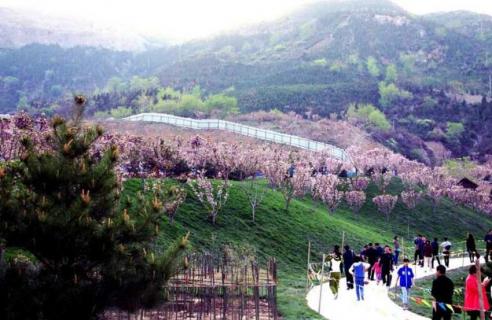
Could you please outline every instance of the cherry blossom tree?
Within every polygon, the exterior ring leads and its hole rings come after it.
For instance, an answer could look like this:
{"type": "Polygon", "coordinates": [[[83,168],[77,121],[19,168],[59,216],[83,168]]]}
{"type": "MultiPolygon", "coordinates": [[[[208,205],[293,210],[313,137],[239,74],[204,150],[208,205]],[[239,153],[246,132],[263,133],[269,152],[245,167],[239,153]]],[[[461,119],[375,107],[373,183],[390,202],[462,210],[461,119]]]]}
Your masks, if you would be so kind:
{"type": "Polygon", "coordinates": [[[206,209],[208,213],[208,217],[215,226],[216,222],[216,219],[220,211],[223,207],[227,201],[229,193],[229,185],[227,181],[216,181],[214,184],[209,178],[205,177],[205,173],[201,170],[196,176],[194,180],[189,180],[188,183],[189,186],[195,196],[206,209]]]}
{"type": "Polygon", "coordinates": [[[377,171],[371,175],[371,180],[375,183],[379,190],[381,194],[385,194],[386,190],[390,183],[393,177],[392,173],[388,171],[383,172],[377,171]]]}
{"type": "Polygon", "coordinates": [[[173,223],[177,212],[181,204],[185,201],[186,197],[186,190],[180,186],[174,185],[167,185],[164,180],[146,180],[145,185],[145,189],[150,192],[154,195],[155,199],[163,199],[162,211],[168,216],[170,223],[173,223]]]}
{"type": "Polygon", "coordinates": [[[365,177],[356,177],[350,179],[351,187],[352,190],[355,191],[362,191],[366,190],[369,184],[369,179],[365,177]]]}
{"type": "Polygon", "coordinates": [[[256,212],[258,207],[259,207],[265,196],[265,190],[261,186],[258,180],[254,177],[247,180],[241,184],[241,189],[247,197],[250,205],[252,217],[252,221],[255,222],[256,218],[256,212]]]}
{"type": "Polygon", "coordinates": [[[360,211],[366,200],[366,196],[365,192],[356,190],[354,191],[349,191],[345,193],[345,199],[348,205],[351,209],[355,215],[358,215],[360,211]]]}
{"type": "Polygon", "coordinates": [[[309,189],[311,175],[313,168],[304,162],[299,161],[294,153],[287,153],[281,149],[276,149],[272,150],[265,150],[263,155],[264,161],[261,169],[268,180],[271,187],[282,193],[285,203],[285,208],[287,211],[293,198],[305,196],[309,189]]]}
{"type": "Polygon", "coordinates": [[[319,199],[327,206],[329,213],[334,213],[341,201],[343,197],[343,192],[338,189],[339,185],[339,180],[338,176],[332,174],[324,175],[318,175],[312,180],[312,191],[313,197],[319,199]]]}
{"type": "Polygon", "coordinates": [[[389,223],[389,218],[392,211],[397,203],[398,197],[392,195],[385,194],[374,197],[372,201],[378,207],[378,211],[384,214],[385,214],[387,220],[389,223]]]}
{"type": "Polygon", "coordinates": [[[410,214],[416,207],[422,197],[422,192],[414,190],[415,189],[410,189],[401,192],[400,196],[401,200],[407,208],[408,209],[407,216],[407,237],[410,237],[410,229],[409,231],[410,217],[409,219],[410,214]]]}

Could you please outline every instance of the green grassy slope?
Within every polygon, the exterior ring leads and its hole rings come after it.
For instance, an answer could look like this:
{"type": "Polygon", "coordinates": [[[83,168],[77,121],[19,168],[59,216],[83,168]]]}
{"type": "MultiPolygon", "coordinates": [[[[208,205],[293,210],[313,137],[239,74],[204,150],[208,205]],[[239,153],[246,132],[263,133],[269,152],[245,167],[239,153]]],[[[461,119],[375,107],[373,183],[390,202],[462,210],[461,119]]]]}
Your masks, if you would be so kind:
{"type": "MultiPolygon", "coordinates": [[[[456,207],[446,200],[439,207],[436,214],[432,216],[432,209],[429,201],[422,202],[414,212],[409,212],[399,203],[395,209],[389,223],[376,209],[370,199],[375,193],[375,189],[369,188],[368,199],[359,216],[354,216],[351,211],[342,206],[334,215],[328,215],[326,208],[319,203],[307,198],[293,201],[288,212],[285,211],[282,195],[264,185],[265,198],[257,213],[257,222],[252,222],[249,205],[246,197],[239,187],[240,182],[234,182],[227,205],[219,215],[217,226],[208,223],[206,213],[198,201],[190,194],[179,210],[174,225],[166,223],[159,243],[163,245],[191,230],[191,241],[195,250],[214,251],[224,244],[254,248],[261,259],[270,256],[276,257],[278,261],[279,275],[278,301],[280,311],[285,319],[318,319],[316,315],[307,308],[305,301],[305,272],[308,240],[312,240],[315,260],[321,251],[331,249],[333,245],[341,243],[342,231],[346,233],[345,242],[358,250],[364,243],[371,242],[391,243],[391,239],[395,234],[406,237],[407,231],[407,213],[410,218],[410,233],[412,237],[417,232],[430,236],[440,238],[447,236],[453,241],[463,241],[468,230],[480,238],[492,224],[492,218],[477,214],[467,209],[456,207]]],[[[125,194],[133,194],[141,189],[141,180],[130,180],[125,183],[125,194]]],[[[389,189],[396,194],[402,187],[397,183],[393,183],[389,189]]]]}

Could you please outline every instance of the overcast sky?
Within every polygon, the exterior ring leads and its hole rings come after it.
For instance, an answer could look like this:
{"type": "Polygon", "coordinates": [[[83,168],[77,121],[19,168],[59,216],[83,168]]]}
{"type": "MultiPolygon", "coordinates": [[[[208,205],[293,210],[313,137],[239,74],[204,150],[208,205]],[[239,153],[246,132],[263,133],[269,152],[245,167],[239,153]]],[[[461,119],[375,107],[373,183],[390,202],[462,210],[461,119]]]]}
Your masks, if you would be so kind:
{"type": "MultiPolygon", "coordinates": [[[[27,8],[35,11],[58,15],[71,16],[77,16],[121,29],[130,29],[135,31],[156,34],[160,34],[177,39],[207,36],[221,31],[256,22],[274,19],[312,0],[0,0],[0,6],[27,8]]],[[[410,12],[418,14],[440,11],[459,10],[468,10],[492,15],[492,0],[393,0],[398,4],[410,12]]]]}

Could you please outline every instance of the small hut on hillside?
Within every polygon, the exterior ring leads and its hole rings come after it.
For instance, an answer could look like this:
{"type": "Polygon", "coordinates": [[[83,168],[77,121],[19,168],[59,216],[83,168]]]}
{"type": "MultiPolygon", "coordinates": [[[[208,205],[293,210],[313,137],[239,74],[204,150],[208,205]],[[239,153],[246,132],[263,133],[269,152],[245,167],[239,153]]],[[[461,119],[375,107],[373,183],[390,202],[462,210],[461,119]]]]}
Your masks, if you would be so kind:
{"type": "Polygon", "coordinates": [[[466,178],[461,179],[457,184],[457,185],[461,186],[466,189],[476,190],[478,188],[478,184],[465,177],[466,178]]]}

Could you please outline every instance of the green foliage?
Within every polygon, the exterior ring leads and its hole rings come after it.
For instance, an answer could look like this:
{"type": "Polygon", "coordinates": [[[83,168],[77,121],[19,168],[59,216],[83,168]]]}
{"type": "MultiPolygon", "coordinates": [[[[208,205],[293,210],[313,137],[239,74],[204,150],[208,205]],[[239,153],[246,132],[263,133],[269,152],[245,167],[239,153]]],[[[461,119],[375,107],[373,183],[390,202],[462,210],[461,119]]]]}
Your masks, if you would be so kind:
{"type": "Polygon", "coordinates": [[[118,77],[111,77],[108,81],[106,85],[105,90],[109,92],[121,93],[128,89],[128,85],[125,81],[118,77]]]}
{"type": "Polygon", "coordinates": [[[97,319],[99,314],[111,306],[131,311],[154,306],[161,301],[165,293],[164,285],[175,272],[187,247],[187,237],[171,241],[159,251],[155,251],[155,242],[165,218],[162,212],[163,203],[157,193],[148,197],[141,195],[123,199],[118,207],[120,189],[115,170],[118,152],[115,146],[100,150],[98,155],[93,154],[96,141],[104,134],[99,126],[86,126],[82,124],[84,97],[77,97],[75,110],[71,122],[58,117],[52,120],[52,131],[47,138],[50,142],[49,147],[41,151],[27,136],[22,143],[26,151],[21,161],[0,164],[0,246],[1,254],[5,245],[13,257],[0,275],[0,319],[97,319]]]}
{"type": "Polygon", "coordinates": [[[160,80],[156,77],[144,78],[137,76],[133,76],[129,84],[129,90],[134,91],[145,91],[158,89],[160,85],[160,80]]]}
{"type": "Polygon", "coordinates": [[[458,158],[456,159],[449,159],[444,162],[444,166],[448,174],[455,178],[460,179],[466,177],[473,180],[472,175],[473,171],[477,165],[468,158],[458,158]]]}
{"type": "Polygon", "coordinates": [[[447,126],[446,135],[449,140],[459,140],[462,136],[465,130],[464,126],[462,123],[458,122],[447,122],[447,126]]]}
{"type": "Polygon", "coordinates": [[[324,58],[319,58],[321,59],[317,59],[312,62],[313,65],[316,66],[322,67],[326,67],[328,64],[327,60],[324,58]]]}
{"type": "Polygon", "coordinates": [[[347,66],[342,62],[338,60],[335,60],[330,66],[329,70],[333,72],[342,72],[347,66]]]}
{"type": "Polygon", "coordinates": [[[380,82],[378,87],[379,89],[379,93],[380,97],[379,101],[380,105],[384,108],[388,108],[392,107],[394,103],[398,102],[400,100],[408,99],[412,97],[412,94],[406,90],[400,89],[393,83],[387,83],[383,81],[380,82]]]}
{"type": "Polygon", "coordinates": [[[374,57],[370,56],[369,56],[366,63],[369,74],[374,77],[379,77],[380,73],[380,69],[379,69],[377,60],[374,57]]]}
{"type": "Polygon", "coordinates": [[[406,75],[410,75],[414,73],[415,69],[415,66],[417,58],[416,54],[410,53],[407,54],[401,53],[399,57],[400,62],[403,66],[403,70],[406,75]]]}
{"type": "Polygon", "coordinates": [[[93,118],[100,119],[105,119],[110,117],[110,116],[109,112],[103,111],[98,111],[96,112],[95,112],[93,116],[95,117],[93,118]]]}
{"type": "Polygon", "coordinates": [[[396,82],[398,78],[397,69],[396,65],[394,64],[389,64],[386,69],[385,80],[387,82],[396,82]]]}
{"type": "Polygon", "coordinates": [[[228,115],[238,114],[239,110],[237,100],[235,97],[228,96],[223,94],[215,94],[217,95],[212,95],[208,97],[205,101],[205,106],[208,112],[213,112],[220,117],[224,117],[228,115]]]}
{"type": "Polygon", "coordinates": [[[385,131],[390,130],[391,126],[385,115],[378,109],[374,106],[370,104],[361,104],[359,105],[355,104],[351,104],[347,111],[347,117],[350,119],[355,119],[363,122],[371,126],[379,129],[385,131]]]}
{"type": "Polygon", "coordinates": [[[121,106],[119,107],[111,110],[110,113],[111,116],[118,119],[124,118],[130,116],[133,112],[131,108],[121,106]]]}

